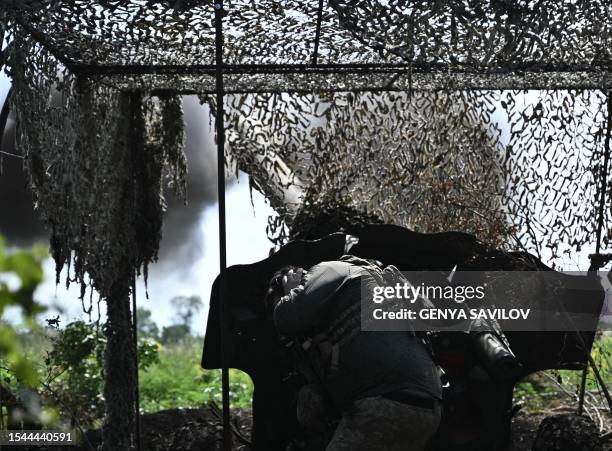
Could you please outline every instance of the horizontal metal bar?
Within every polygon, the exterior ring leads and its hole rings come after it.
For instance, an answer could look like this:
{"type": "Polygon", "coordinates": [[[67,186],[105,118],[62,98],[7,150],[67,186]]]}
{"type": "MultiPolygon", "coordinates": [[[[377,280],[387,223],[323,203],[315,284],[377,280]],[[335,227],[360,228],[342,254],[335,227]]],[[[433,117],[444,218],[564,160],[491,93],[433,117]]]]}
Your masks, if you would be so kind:
{"type": "MultiPolygon", "coordinates": [[[[252,94],[283,94],[281,93],[304,95],[316,93],[335,93],[348,92],[355,93],[378,92],[407,92],[407,89],[395,87],[389,87],[374,86],[365,88],[335,88],[301,89],[297,88],[289,89],[252,89],[248,90],[242,89],[226,89],[224,94],[229,95],[233,94],[237,95],[252,94]]],[[[439,86],[434,88],[426,89],[413,88],[412,92],[440,92],[447,91],[451,92],[456,91],[484,91],[517,90],[533,91],[544,90],[598,90],[603,89],[599,86],[587,85],[555,85],[554,87],[548,86],[538,86],[494,87],[488,86],[454,87],[452,88],[439,86]]],[[[192,89],[152,89],[150,94],[156,96],[181,95],[215,95],[214,89],[201,91],[192,89]]],[[[612,82],[609,87],[612,89],[612,82]]]]}
{"type": "MultiPolygon", "coordinates": [[[[522,75],[512,74],[491,76],[472,74],[459,74],[433,73],[414,74],[397,72],[390,72],[367,75],[351,73],[337,74],[316,73],[310,74],[227,74],[226,92],[230,94],[265,93],[359,92],[378,91],[402,92],[411,91],[491,91],[514,90],[579,90],[612,89],[612,76],[607,73],[545,73],[522,75]]],[[[152,83],[145,79],[142,86],[149,91],[165,92],[169,94],[188,93],[214,93],[214,79],[207,76],[190,76],[185,76],[184,82],[175,83],[173,77],[166,80],[163,77],[152,83]]],[[[106,83],[119,89],[141,89],[138,77],[123,79],[117,76],[108,76],[101,79],[106,83]]]]}
{"type": "MultiPolygon", "coordinates": [[[[380,63],[316,64],[223,64],[223,70],[225,74],[337,74],[390,73],[417,73],[474,74],[482,76],[493,75],[505,75],[559,73],[612,73],[612,66],[608,65],[580,64],[543,64],[539,62],[525,62],[502,66],[449,65],[442,63],[400,63],[380,63]]],[[[74,71],[86,75],[199,75],[216,75],[216,65],[136,65],[132,64],[124,65],[91,65],[75,64],[74,71]]]]}

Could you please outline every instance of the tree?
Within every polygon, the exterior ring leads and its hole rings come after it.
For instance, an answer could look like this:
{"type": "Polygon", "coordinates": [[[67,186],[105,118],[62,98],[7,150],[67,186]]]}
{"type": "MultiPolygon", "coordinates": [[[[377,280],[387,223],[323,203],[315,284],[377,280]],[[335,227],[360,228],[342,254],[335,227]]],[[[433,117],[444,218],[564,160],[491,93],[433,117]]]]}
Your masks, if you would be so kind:
{"type": "Polygon", "coordinates": [[[158,341],[160,340],[159,331],[159,327],[152,318],[152,314],[150,310],[141,307],[137,308],[137,312],[138,334],[139,338],[149,338],[158,341]]]}
{"type": "Polygon", "coordinates": [[[191,331],[191,324],[194,316],[200,311],[203,306],[203,302],[199,296],[194,295],[189,297],[181,296],[175,297],[170,301],[176,311],[178,318],[179,324],[185,326],[188,335],[191,331]]]}
{"type": "Polygon", "coordinates": [[[182,324],[173,325],[163,328],[161,337],[161,341],[164,345],[168,344],[178,343],[186,339],[190,334],[189,329],[186,325],[182,324]]]}

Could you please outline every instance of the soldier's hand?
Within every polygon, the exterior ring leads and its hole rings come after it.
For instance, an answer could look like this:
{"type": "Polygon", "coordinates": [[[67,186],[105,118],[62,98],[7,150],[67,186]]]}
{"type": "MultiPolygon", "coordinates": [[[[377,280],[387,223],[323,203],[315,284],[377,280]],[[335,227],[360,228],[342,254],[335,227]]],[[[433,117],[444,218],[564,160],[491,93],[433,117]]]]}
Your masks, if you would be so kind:
{"type": "Polygon", "coordinates": [[[283,278],[283,286],[285,295],[289,294],[291,290],[299,286],[301,282],[303,274],[303,268],[299,268],[296,270],[290,270],[283,278]]]}

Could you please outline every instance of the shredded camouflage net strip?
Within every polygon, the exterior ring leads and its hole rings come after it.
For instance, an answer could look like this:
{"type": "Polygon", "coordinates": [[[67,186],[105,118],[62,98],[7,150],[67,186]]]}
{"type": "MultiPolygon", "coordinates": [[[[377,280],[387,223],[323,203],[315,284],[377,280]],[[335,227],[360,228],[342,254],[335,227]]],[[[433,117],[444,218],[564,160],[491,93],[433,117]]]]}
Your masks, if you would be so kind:
{"type": "Polygon", "coordinates": [[[272,95],[267,96],[233,97],[228,120],[230,125],[228,139],[231,153],[238,161],[238,166],[251,174],[290,228],[292,216],[300,209],[314,210],[341,207],[367,212],[385,222],[403,225],[419,230],[458,229],[471,231],[488,238],[498,237],[503,226],[500,198],[503,180],[499,159],[499,132],[493,125],[480,122],[476,108],[491,100],[475,93],[454,93],[385,94],[337,94],[331,97],[272,95]],[[474,210],[481,210],[484,218],[474,214],[474,210]]]}
{"type": "Polygon", "coordinates": [[[528,94],[521,92],[384,93],[338,94],[328,97],[284,95],[232,96],[228,104],[228,146],[239,167],[251,175],[257,188],[263,191],[280,214],[268,227],[273,240],[280,244],[288,239],[296,214],[304,222],[305,218],[328,217],[330,211],[346,208],[363,212],[382,221],[428,232],[451,230],[467,231],[495,246],[522,247],[539,254],[546,250],[553,263],[563,252],[594,243],[603,156],[606,119],[605,95],[595,92],[550,91],[528,94]],[[498,122],[510,123],[502,140],[498,122]]]}
{"type": "Polygon", "coordinates": [[[73,261],[73,270],[69,277],[82,285],[83,294],[88,283],[105,299],[109,294],[113,283],[126,274],[115,274],[125,270],[125,260],[133,270],[144,270],[146,276],[147,265],[156,259],[161,234],[164,200],[162,191],[165,177],[169,177],[179,195],[185,196],[184,180],[186,165],[183,149],[184,140],[182,111],[180,97],[150,98],[137,94],[125,94],[64,72],[54,59],[30,40],[16,33],[11,62],[14,89],[13,106],[18,124],[17,143],[24,156],[36,207],[51,231],[51,248],[59,270],[73,261]]]}
{"type": "Polygon", "coordinates": [[[500,72],[549,68],[586,70],[609,69],[612,58],[610,43],[612,32],[612,5],[608,1],[504,0],[493,0],[485,2],[479,0],[417,1],[393,0],[328,0],[339,16],[340,23],[362,43],[383,53],[391,53],[414,63],[434,63],[443,67],[461,67],[469,71],[496,70],[500,72]]]}

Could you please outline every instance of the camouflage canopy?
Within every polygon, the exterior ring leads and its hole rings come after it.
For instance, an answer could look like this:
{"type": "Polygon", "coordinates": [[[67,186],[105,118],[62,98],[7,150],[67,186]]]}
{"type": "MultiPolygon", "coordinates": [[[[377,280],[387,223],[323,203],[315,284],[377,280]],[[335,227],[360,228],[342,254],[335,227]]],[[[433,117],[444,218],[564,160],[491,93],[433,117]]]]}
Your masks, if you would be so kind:
{"type": "MultiPolygon", "coordinates": [[[[347,1],[341,0],[230,0],[225,4],[224,35],[225,91],[230,92],[346,91],[354,90],[461,89],[475,88],[482,89],[602,89],[610,87],[609,69],[611,61],[610,39],[612,6],[606,1],[547,0],[491,1],[465,0],[438,1],[376,0],[347,1]]],[[[9,19],[74,73],[87,75],[120,88],[140,88],[203,93],[215,93],[215,35],[213,2],[209,0],[70,0],[5,0],[3,4],[9,19]]]]}
{"type": "MultiPolygon", "coordinates": [[[[379,221],[402,225],[421,231],[463,230],[497,246],[522,247],[558,263],[562,253],[593,246],[599,234],[604,245],[609,241],[610,183],[606,176],[609,155],[608,90],[612,87],[611,64],[612,5],[605,1],[454,0],[450,1],[232,0],[223,5],[223,67],[226,156],[251,177],[252,186],[264,193],[280,215],[270,220],[269,236],[282,244],[297,221],[315,220],[323,211],[356,212],[379,221]]],[[[3,59],[14,82],[13,105],[19,125],[18,137],[40,211],[53,230],[55,255],[63,265],[75,251],[79,274],[113,266],[111,243],[120,231],[132,266],[139,268],[155,258],[163,209],[162,184],[166,173],[180,192],[185,168],[179,95],[196,94],[216,112],[216,45],[213,2],[192,0],[161,1],[147,0],[12,0],[2,5],[3,59]],[[126,188],[136,193],[129,198],[132,228],[125,228],[126,188]],[[131,151],[130,163],[119,168],[117,161],[131,151]],[[134,168],[144,168],[139,179],[128,175],[134,168]],[[125,131],[125,120],[141,126],[125,131]]]]}

